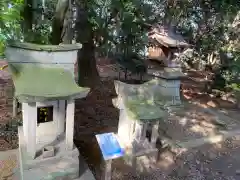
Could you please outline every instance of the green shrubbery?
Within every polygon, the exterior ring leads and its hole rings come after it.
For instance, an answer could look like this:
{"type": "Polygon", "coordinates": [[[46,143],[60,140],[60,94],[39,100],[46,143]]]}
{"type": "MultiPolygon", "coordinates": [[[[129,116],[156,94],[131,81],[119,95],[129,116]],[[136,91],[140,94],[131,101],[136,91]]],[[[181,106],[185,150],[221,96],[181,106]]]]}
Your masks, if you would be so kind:
{"type": "Polygon", "coordinates": [[[18,39],[18,40],[22,38],[21,22],[22,18],[21,15],[21,11],[23,7],[23,4],[24,0],[1,0],[0,3],[0,56],[3,56],[4,54],[4,50],[7,40],[14,39],[18,39]]]}

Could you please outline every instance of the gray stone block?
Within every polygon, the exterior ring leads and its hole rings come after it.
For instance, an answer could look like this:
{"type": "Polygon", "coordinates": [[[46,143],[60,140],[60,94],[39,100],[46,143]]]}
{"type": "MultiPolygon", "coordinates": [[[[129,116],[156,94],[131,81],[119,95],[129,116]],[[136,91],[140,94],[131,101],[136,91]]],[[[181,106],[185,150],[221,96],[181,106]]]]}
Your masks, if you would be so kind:
{"type": "Polygon", "coordinates": [[[47,146],[43,148],[42,151],[42,157],[45,158],[53,157],[54,155],[54,146],[47,146]]]}

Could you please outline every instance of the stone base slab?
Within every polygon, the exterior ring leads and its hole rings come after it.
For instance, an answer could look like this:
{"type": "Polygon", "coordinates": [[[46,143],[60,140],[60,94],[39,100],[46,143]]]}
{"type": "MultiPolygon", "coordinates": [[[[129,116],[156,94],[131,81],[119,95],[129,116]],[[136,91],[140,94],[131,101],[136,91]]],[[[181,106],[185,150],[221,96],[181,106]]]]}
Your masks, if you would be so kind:
{"type": "MultiPolygon", "coordinates": [[[[38,180],[71,180],[75,179],[82,180],[95,180],[93,175],[87,166],[85,162],[79,153],[77,148],[75,146],[72,151],[66,150],[65,146],[65,140],[63,139],[57,142],[50,145],[54,146],[56,151],[54,157],[44,158],[37,152],[37,157],[33,160],[28,157],[26,149],[26,145],[23,138],[23,132],[22,127],[19,127],[19,160],[20,174],[21,180],[33,180],[31,179],[38,180]]],[[[41,147],[45,145],[39,144],[38,146],[41,147]]]]}

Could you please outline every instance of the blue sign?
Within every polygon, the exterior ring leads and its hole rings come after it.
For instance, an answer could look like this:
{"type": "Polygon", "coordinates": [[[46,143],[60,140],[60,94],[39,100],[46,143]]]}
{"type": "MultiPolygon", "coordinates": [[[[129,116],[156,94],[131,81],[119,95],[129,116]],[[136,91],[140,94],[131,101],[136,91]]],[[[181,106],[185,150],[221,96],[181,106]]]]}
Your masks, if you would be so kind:
{"type": "Polygon", "coordinates": [[[116,136],[114,133],[103,133],[105,134],[100,134],[96,135],[96,138],[98,142],[100,148],[103,155],[104,160],[108,160],[118,158],[123,156],[125,152],[124,151],[124,150],[120,145],[116,136]]]}

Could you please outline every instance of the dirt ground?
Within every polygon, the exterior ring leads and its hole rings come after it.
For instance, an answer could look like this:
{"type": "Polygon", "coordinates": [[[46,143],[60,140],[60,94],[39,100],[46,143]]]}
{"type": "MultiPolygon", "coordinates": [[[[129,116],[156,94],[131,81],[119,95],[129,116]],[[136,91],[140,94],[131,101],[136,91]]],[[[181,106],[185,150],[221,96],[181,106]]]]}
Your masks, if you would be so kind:
{"type": "Polygon", "coordinates": [[[200,147],[191,150],[186,153],[177,159],[175,166],[171,172],[168,176],[169,180],[171,179],[186,180],[215,180],[213,179],[220,180],[236,180],[240,179],[240,157],[239,153],[240,147],[240,143],[239,139],[229,139],[224,142],[212,145],[204,145],[200,147]]]}
{"type": "MultiPolygon", "coordinates": [[[[240,140],[230,140],[221,144],[201,146],[201,148],[193,149],[180,156],[177,158],[173,158],[169,152],[164,152],[168,155],[161,160],[152,173],[145,174],[131,175],[131,172],[121,172],[121,169],[115,168],[113,175],[115,180],[133,179],[170,180],[211,180],[215,179],[217,180],[240,179],[240,155],[237,153],[240,148],[240,140]]],[[[119,113],[117,109],[112,106],[112,99],[116,96],[112,81],[106,75],[117,76],[112,65],[99,65],[98,67],[100,74],[104,77],[99,86],[92,90],[86,98],[76,101],[75,124],[75,129],[74,140],[81,153],[98,179],[99,179],[102,160],[100,152],[95,137],[96,134],[107,132],[116,132],[118,123],[118,117],[119,113]]],[[[203,82],[200,80],[205,76],[195,72],[197,78],[185,80],[182,84],[183,92],[183,97],[189,101],[197,100],[200,101],[203,106],[223,110],[225,114],[237,120],[237,112],[234,103],[225,100],[215,99],[208,95],[199,93],[203,87],[203,82]]],[[[0,103],[0,124],[6,123],[10,120],[11,114],[11,87],[12,83],[7,71],[0,71],[0,86],[1,90],[0,103]]],[[[207,121],[211,120],[212,116],[206,113],[201,115],[195,113],[195,119],[199,118],[199,121],[207,121]]],[[[0,146],[2,146],[1,150],[11,149],[11,145],[4,139],[0,137],[0,146]]],[[[189,120],[194,119],[190,115],[189,120]]],[[[172,125],[173,129],[171,132],[174,132],[174,125],[172,125]]],[[[184,126],[178,129],[183,130],[184,126]]],[[[174,135],[179,137],[179,134],[174,135]]],[[[2,65],[0,60],[0,66],[2,65]]]]}
{"type": "Polygon", "coordinates": [[[240,177],[240,158],[239,154],[240,146],[240,141],[235,139],[228,139],[226,141],[212,145],[204,145],[200,147],[192,149],[175,158],[171,153],[167,152],[162,153],[162,158],[158,164],[156,168],[148,173],[139,173],[135,175],[132,174],[128,167],[125,167],[125,174],[121,174],[119,169],[114,169],[114,176],[116,180],[238,180],[240,177]]]}

